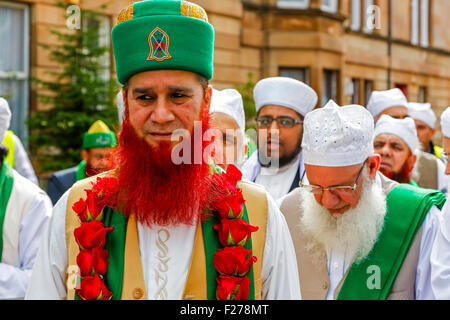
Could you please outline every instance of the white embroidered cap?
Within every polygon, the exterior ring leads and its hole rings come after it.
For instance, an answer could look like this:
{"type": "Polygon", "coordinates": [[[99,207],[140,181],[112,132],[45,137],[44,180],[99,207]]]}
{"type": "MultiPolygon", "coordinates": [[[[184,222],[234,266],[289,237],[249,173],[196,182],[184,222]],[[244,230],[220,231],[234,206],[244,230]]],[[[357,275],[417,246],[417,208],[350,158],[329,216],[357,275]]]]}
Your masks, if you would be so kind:
{"type": "Polygon", "coordinates": [[[267,105],[274,105],[286,107],[294,110],[303,116],[314,109],[318,101],[318,97],[315,91],[311,87],[300,81],[292,78],[284,77],[272,77],[261,80],[255,85],[253,93],[254,93],[254,99],[257,112],[263,107],[267,105]]]}
{"type": "Polygon", "coordinates": [[[407,99],[401,90],[397,88],[383,91],[373,91],[368,102],[367,106],[367,110],[369,110],[372,115],[374,119],[382,112],[387,109],[391,107],[398,106],[403,106],[408,109],[408,103],[407,99]]]}
{"type": "Polygon", "coordinates": [[[210,108],[209,113],[222,113],[227,115],[233,118],[244,134],[245,131],[245,116],[242,97],[238,91],[234,89],[225,89],[220,91],[215,89],[213,89],[210,108]]]}
{"type": "Polygon", "coordinates": [[[397,136],[403,140],[407,145],[412,152],[416,151],[420,144],[417,134],[415,123],[413,119],[409,117],[402,119],[396,119],[384,114],[380,118],[376,125],[375,130],[374,136],[375,138],[379,135],[384,133],[393,134],[397,136]]]}
{"type": "Polygon", "coordinates": [[[412,103],[412,102],[408,104],[408,108],[409,116],[415,120],[420,120],[426,123],[431,129],[435,129],[436,120],[437,120],[436,116],[431,107],[431,103],[412,103]]]}
{"type": "Polygon", "coordinates": [[[11,117],[11,113],[8,102],[4,98],[0,97],[0,143],[2,143],[5,137],[7,129],[8,130],[9,129],[11,117]]]}
{"type": "Polygon", "coordinates": [[[447,107],[447,108],[442,114],[440,118],[441,129],[444,136],[444,137],[449,138],[450,138],[450,107],[447,107]]]}
{"type": "Polygon", "coordinates": [[[306,115],[304,122],[304,132],[302,144],[303,155],[305,164],[329,167],[334,167],[349,166],[363,163],[367,158],[374,153],[373,144],[374,122],[373,118],[370,113],[363,107],[359,105],[351,105],[340,107],[331,99],[323,108],[317,109],[306,115]]]}

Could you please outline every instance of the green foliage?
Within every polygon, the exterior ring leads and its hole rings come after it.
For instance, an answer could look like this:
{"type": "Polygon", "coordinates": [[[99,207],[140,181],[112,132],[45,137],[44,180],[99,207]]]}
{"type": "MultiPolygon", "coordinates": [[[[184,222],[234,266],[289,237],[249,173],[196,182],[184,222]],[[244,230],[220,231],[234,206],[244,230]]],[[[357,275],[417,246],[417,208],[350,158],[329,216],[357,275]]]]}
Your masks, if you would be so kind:
{"type": "MultiPolygon", "coordinates": [[[[97,13],[80,10],[82,26],[79,30],[51,30],[51,33],[57,37],[58,45],[43,47],[50,51],[50,58],[60,64],[62,69],[48,72],[55,81],[49,81],[35,78],[31,79],[38,85],[37,96],[41,102],[50,106],[49,110],[36,111],[30,117],[28,122],[31,134],[30,140],[33,151],[36,152],[42,171],[52,171],[70,167],[79,163],[82,140],[83,135],[96,120],[102,120],[113,130],[118,128],[117,108],[115,104],[115,96],[119,89],[115,80],[110,78],[109,60],[110,47],[101,45],[99,32],[100,26],[97,13]]],[[[61,7],[65,8],[65,4],[59,3],[61,7]]]]}
{"type": "Polygon", "coordinates": [[[254,120],[257,114],[255,105],[253,97],[253,89],[256,84],[253,80],[253,74],[248,72],[248,82],[241,84],[235,86],[235,89],[239,91],[242,96],[243,102],[246,121],[246,130],[251,129],[255,129],[255,125],[254,120]]]}

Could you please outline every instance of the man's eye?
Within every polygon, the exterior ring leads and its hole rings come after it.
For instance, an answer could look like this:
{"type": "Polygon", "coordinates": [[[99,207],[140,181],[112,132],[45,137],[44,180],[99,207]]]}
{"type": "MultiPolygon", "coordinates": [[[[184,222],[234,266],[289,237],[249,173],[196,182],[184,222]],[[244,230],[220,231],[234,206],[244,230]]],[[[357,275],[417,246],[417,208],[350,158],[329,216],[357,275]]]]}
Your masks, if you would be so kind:
{"type": "Polygon", "coordinates": [[[141,96],[140,96],[136,99],[143,101],[148,101],[153,99],[153,97],[149,95],[143,95],[141,96]]]}
{"type": "Polygon", "coordinates": [[[188,97],[186,95],[179,93],[173,93],[171,96],[172,98],[177,99],[188,97]]]}

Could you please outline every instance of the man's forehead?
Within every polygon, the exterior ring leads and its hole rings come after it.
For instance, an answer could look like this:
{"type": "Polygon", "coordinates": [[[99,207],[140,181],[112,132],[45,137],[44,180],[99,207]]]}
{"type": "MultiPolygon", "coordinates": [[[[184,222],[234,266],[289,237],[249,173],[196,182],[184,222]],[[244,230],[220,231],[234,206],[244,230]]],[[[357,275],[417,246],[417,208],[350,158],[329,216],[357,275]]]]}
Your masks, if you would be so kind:
{"type": "Polygon", "coordinates": [[[294,110],[290,108],[282,106],[276,105],[267,105],[263,107],[262,107],[259,112],[259,116],[274,116],[272,117],[285,116],[298,117],[299,114],[294,110]]]}
{"type": "Polygon", "coordinates": [[[306,173],[308,179],[311,184],[319,184],[324,187],[343,184],[352,180],[354,175],[361,169],[362,164],[358,164],[349,166],[334,167],[330,167],[309,165],[305,164],[306,173]]]}
{"type": "Polygon", "coordinates": [[[394,143],[400,144],[405,147],[407,147],[407,146],[403,139],[402,139],[396,135],[392,134],[384,133],[379,135],[375,138],[374,142],[382,142],[388,144],[396,144],[394,143]]]}
{"type": "Polygon", "coordinates": [[[197,85],[201,86],[198,80],[197,81],[198,76],[191,72],[186,71],[174,70],[158,70],[156,71],[148,71],[139,73],[134,75],[129,79],[128,84],[130,88],[139,87],[156,88],[160,87],[173,86],[193,86],[197,85]]]}

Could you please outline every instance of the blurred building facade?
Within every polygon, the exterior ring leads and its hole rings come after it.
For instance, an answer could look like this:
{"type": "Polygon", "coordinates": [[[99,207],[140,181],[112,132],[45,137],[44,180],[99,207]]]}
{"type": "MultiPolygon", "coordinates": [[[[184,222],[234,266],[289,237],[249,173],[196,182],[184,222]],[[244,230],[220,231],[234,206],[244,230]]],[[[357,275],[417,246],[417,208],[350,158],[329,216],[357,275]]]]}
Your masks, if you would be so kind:
{"type": "MultiPolygon", "coordinates": [[[[450,1],[446,0],[192,0],[206,9],[210,21],[216,30],[214,77],[212,84],[219,89],[230,87],[247,82],[251,73],[253,82],[268,76],[291,76],[309,84],[319,93],[319,107],[332,98],[340,104],[355,103],[365,105],[372,91],[400,87],[411,102],[430,102],[438,116],[450,103],[450,36],[447,17],[450,13],[450,1]]],[[[46,70],[57,70],[59,66],[49,58],[49,52],[41,45],[53,45],[57,40],[50,32],[51,28],[62,29],[67,28],[64,10],[56,6],[57,0],[0,0],[0,40],[0,95],[6,95],[13,110],[12,128],[25,142],[28,133],[25,121],[32,110],[48,108],[35,98],[34,85],[28,80],[31,76],[41,78],[48,77],[46,70]]],[[[67,4],[74,4],[88,10],[98,10],[103,15],[99,18],[104,44],[110,45],[110,30],[116,23],[117,16],[120,10],[134,2],[130,0],[91,1],[87,0],[67,0],[67,4]],[[97,9],[101,3],[109,4],[105,9],[97,9]]],[[[114,63],[112,52],[105,58],[114,76],[114,63]]]]}

